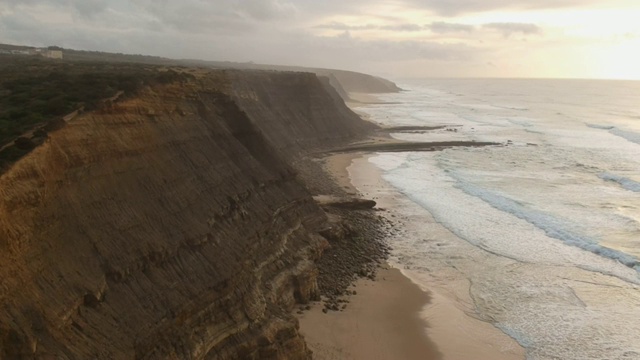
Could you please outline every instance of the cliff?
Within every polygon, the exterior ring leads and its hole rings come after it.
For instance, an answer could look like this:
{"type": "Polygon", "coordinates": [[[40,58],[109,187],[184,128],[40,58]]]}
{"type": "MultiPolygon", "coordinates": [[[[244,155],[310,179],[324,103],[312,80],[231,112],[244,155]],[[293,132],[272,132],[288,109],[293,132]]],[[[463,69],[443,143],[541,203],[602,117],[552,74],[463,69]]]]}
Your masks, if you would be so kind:
{"type": "Polygon", "coordinates": [[[320,76],[320,79],[334,88],[336,94],[344,101],[352,101],[352,100],[349,94],[335,76],[331,74],[327,75],[329,76],[320,76]]]}
{"type": "Polygon", "coordinates": [[[391,81],[380,77],[350,71],[323,69],[314,69],[315,73],[320,76],[325,76],[334,77],[343,89],[349,92],[372,93],[382,93],[397,92],[401,90],[396,84],[391,81]]]}
{"type": "Polygon", "coordinates": [[[197,75],[197,79],[147,88],[137,95],[75,118],[0,176],[0,358],[121,359],[189,358],[194,359],[307,359],[311,357],[290,313],[291,307],[317,297],[316,260],[328,243],[319,233],[326,227],[326,218],[297,175],[296,164],[313,151],[345,141],[372,128],[347,109],[333,89],[312,74],[247,71],[214,71],[197,75]]]}
{"type": "Polygon", "coordinates": [[[344,102],[328,82],[324,82],[312,73],[245,71],[228,71],[232,80],[232,95],[238,104],[276,149],[288,158],[299,157],[302,153],[328,147],[344,141],[373,128],[372,123],[362,121],[358,116],[345,106],[344,102]],[[272,85],[282,79],[276,92],[272,85]],[[246,76],[246,74],[260,74],[260,76],[246,76]],[[264,119],[277,119],[277,121],[264,121],[264,119]]]}
{"type": "Polygon", "coordinates": [[[368,93],[384,93],[397,92],[402,91],[396,84],[389,80],[379,77],[352,71],[318,68],[312,68],[291,66],[253,64],[234,63],[228,62],[222,63],[214,62],[197,62],[201,64],[206,64],[223,68],[269,70],[295,72],[310,72],[315,74],[320,77],[326,77],[330,79],[330,83],[339,94],[347,101],[349,96],[345,97],[349,92],[368,93]]]}

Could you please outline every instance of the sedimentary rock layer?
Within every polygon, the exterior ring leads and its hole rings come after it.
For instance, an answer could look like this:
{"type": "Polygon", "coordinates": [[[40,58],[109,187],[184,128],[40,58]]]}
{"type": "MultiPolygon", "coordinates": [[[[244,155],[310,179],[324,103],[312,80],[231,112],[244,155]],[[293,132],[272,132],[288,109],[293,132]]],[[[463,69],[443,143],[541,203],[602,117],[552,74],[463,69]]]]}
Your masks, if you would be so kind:
{"type": "Polygon", "coordinates": [[[308,359],[309,353],[288,310],[296,303],[304,303],[317,296],[315,261],[327,243],[319,234],[327,219],[301,183],[292,164],[314,149],[342,142],[372,127],[348,110],[329,86],[312,74],[239,71],[216,71],[198,75],[197,80],[148,88],[138,95],[76,118],[60,130],[51,133],[47,141],[0,176],[0,358],[63,358],[155,359],[162,358],[225,359],[308,359]]]}

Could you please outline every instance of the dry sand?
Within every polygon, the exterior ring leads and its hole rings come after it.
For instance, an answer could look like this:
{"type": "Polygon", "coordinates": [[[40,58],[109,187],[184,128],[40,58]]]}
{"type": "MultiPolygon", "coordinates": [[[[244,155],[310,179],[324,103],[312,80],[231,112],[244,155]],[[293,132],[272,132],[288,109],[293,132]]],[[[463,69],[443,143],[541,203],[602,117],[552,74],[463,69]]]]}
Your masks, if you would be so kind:
{"type": "Polygon", "coordinates": [[[352,195],[356,195],[359,191],[352,184],[349,173],[348,168],[352,163],[354,159],[363,157],[363,153],[352,152],[348,153],[337,153],[327,157],[324,160],[324,168],[340,187],[352,195]]]}
{"type": "MultiPolygon", "coordinates": [[[[324,313],[322,304],[316,303],[311,309],[298,316],[301,327],[301,331],[314,355],[314,359],[322,360],[337,359],[388,359],[425,360],[440,359],[440,354],[425,333],[426,323],[419,318],[420,312],[428,302],[429,296],[396,269],[388,267],[379,269],[376,281],[360,278],[350,290],[355,290],[358,294],[350,296],[346,309],[339,312],[331,311],[324,313]]],[[[363,153],[338,153],[325,158],[325,168],[339,186],[352,196],[358,194],[358,190],[353,186],[347,169],[355,159],[363,157],[363,153]]]]}
{"type": "Polygon", "coordinates": [[[359,279],[353,289],[358,293],[349,297],[350,302],[343,311],[323,313],[321,305],[317,304],[309,311],[299,316],[301,327],[301,331],[314,354],[314,359],[324,360],[335,359],[364,359],[379,360],[388,359],[421,360],[440,359],[438,351],[425,335],[425,323],[417,316],[428,300],[428,295],[422,291],[398,270],[392,268],[379,270],[377,280],[359,279]]]}
{"type": "MultiPolygon", "coordinates": [[[[426,333],[442,354],[442,359],[447,360],[521,360],[525,358],[524,349],[514,340],[489,323],[478,319],[473,312],[472,300],[459,298],[451,294],[436,292],[435,287],[425,289],[429,294],[430,300],[420,312],[420,318],[426,321],[428,325],[426,333]]],[[[351,182],[357,189],[365,189],[373,194],[386,194],[382,197],[375,197],[379,207],[392,210],[403,202],[394,200],[405,196],[395,190],[382,179],[379,169],[369,162],[367,157],[353,158],[352,164],[347,171],[351,182]]],[[[434,221],[426,218],[425,221],[434,221]]]]}

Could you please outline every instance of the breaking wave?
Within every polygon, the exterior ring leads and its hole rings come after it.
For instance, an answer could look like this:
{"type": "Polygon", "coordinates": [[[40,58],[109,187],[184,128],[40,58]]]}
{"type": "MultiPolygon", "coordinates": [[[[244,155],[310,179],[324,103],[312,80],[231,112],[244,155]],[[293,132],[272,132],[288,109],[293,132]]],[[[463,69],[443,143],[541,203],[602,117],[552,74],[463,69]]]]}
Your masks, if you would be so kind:
{"type": "Polygon", "coordinates": [[[610,130],[615,128],[615,126],[610,125],[606,125],[594,124],[586,123],[586,126],[590,128],[606,130],[610,130]]]}
{"type": "Polygon", "coordinates": [[[610,133],[623,138],[631,142],[638,144],[640,144],[640,134],[634,132],[622,130],[615,127],[608,131],[610,132],[610,133]]]}
{"type": "Polygon", "coordinates": [[[547,236],[563,241],[566,244],[618,261],[626,266],[640,271],[640,260],[626,253],[605,247],[598,244],[594,239],[581,235],[567,229],[569,226],[564,221],[544,212],[528,208],[511,199],[463,181],[455,176],[454,177],[457,181],[457,187],[466,193],[482,200],[498,210],[509,213],[517,217],[530,223],[545,232],[547,236]]]}
{"type": "Polygon", "coordinates": [[[598,177],[606,181],[616,182],[617,183],[627,190],[635,192],[640,192],[640,182],[637,182],[628,178],[613,174],[604,172],[598,175],[598,177]]]}

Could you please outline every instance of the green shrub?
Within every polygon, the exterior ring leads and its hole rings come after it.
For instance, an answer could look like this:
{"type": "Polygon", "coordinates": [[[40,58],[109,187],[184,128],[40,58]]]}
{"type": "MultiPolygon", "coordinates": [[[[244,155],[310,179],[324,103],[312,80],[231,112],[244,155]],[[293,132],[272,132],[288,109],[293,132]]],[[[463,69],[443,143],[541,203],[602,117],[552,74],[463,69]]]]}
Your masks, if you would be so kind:
{"type": "Polygon", "coordinates": [[[46,114],[49,115],[56,116],[63,115],[67,112],[68,108],[68,104],[64,96],[59,96],[54,98],[53,98],[48,101],[46,107],[46,114]]]}
{"type": "Polygon", "coordinates": [[[21,136],[14,141],[15,147],[16,147],[21,150],[29,150],[34,149],[35,145],[31,139],[21,136]]]}
{"type": "MultiPolygon", "coordinates": [[[[46,124],[42,128],[45,133],[60,128],[65,124],[61,117],[83,106],[88,110],[95,108],[102,99],[110,98],[120,91],[124,91],[126,96],[132,96],[146,86],[152,86],[156,84],[164,84],[196,78],[192,75],[152,65],[117,63],[79,62],[53,62],[35,57],[16,57],[8,56],[0,58],[0,146],[14,141],[25,132],[46,124]]],[[[21,157],[31,144],[21,138],[19,142],[21,148],[12,146],[1,155],[0,160],[15,159],[21,157]]],[[[39,132],[37,137],[44,138],[43,134],[39,132]]]]}

